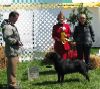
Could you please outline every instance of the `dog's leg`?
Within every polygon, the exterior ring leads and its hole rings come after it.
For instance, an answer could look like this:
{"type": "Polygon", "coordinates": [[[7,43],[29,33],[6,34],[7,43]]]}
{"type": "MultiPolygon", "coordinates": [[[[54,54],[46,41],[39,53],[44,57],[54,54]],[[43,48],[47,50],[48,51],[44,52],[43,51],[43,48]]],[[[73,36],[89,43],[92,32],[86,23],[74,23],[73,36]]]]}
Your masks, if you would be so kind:
{"type": "Polygon", "coordinates": [[[58,78],[57,82],[60,82],[60,76],[61,76],[58,72],[58,78]]]}
{"type": "Polygon", "coordinates": [[[64,74],[58,74],[58,82],[60,83],[61,81],[61,84],[64,80],[64,74]]]}
{"type": "Polygon", "coordinates": [[[85,75],[84,75],[87,80],[90,81],[88,74],[89,73],[85,73],[85,75]]]}
{"type": "Polygon", "coordinates": [[[88,72],[80,72],[86,79],[86,80],[90,81],[88,74],[88,72]]]}
{"type": "Polygon", "coordinates": [[[61,77],[61,82],[65,81],[64,80],[64,74],[62,74],[61,77]]]}

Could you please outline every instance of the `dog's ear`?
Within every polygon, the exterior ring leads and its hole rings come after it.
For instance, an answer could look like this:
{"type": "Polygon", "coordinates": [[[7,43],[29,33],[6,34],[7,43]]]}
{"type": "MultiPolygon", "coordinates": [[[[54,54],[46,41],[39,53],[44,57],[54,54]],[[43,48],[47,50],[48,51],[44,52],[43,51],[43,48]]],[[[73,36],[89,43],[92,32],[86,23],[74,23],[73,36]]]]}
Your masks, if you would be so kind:
{"type": "Polygon", "coordinates": [[[55,52],[53,52],[53,55],[55,59],[60,59],[61,58],[59,54],[55,52]]]}
{"type": "Polygon", "coordinates": [[[48,58],[52,57],[53,52],[47,52],[45,55],[46,58],[48,58]]]}
{"type": "Polygon", "coordinates": [[[47,58],[54,59],[60,59],[61,58],[59,54],[55,52],[49,52],[45,55],[47,58]]]}

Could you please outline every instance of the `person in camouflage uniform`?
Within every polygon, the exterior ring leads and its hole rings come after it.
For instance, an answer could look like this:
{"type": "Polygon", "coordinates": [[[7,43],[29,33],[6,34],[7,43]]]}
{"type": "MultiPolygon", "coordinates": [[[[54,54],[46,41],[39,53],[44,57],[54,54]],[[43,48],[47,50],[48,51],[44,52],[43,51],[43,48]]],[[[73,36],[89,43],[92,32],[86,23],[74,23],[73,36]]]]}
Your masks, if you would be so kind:
{"type": "Polygon", "coordinates": [[[22,45],[21,40],[20,42],[20,37],[17,29],[15,25],[14,25],[17,20],[19,16],[19,13],[15,11],[12,11],[11,13],[10,11],[9,18],[4,20],[1,25],[2,29],[3,38],[5,42],[5,54],[7,58],[7,77],[8,85],[8,89],[19,89],[16,82],[17,82],[16,77],[16,68],[19,57],[18,58],[19,53],[19,49],[22,45]]]}

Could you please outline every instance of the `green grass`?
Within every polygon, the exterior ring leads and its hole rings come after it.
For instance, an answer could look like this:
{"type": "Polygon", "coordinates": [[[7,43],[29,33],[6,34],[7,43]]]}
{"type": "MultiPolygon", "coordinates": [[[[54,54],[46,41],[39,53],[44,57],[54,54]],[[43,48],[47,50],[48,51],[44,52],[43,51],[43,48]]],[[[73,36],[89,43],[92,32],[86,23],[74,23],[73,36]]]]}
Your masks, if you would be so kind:
{"type": "MultiPolygon", "coordinates": [[[[35,61],[27,62],[23,62],[18,64],[17,73],[17,79],[22,89],[100,89],[100,69],[90,70],[89,73],[90,78],[90,82],[87,81],[82,75],[78,73],[70,74],[65,75],[64,83],[62,85],[56,82],[57,80],[57,76],[52,65],[52,68],[46,68],[46,65],[43,65],[40,60],[33,60],[35,61]],[[28,80],[28,74],[27,76],[28,67],[32,67],[33,66],[37,66],[39,69],[39,78],[33,79],[32,81],[28,80]]],[[[7,89],[5,88],[1,88],[1,86],[5,85],[7,80],[6,77],[6,69],[2,69],[4,70],[0,70],[0,89],[7,89]]],[[[97,52],[98,50],[95,51],[95,49],[92,49],[93,53],[97,52]]]]}
{"type": "MultiPolygon", "coordinates": [[[[17,79],[19,83],[22,88],[23,89],[100,89],[100,69],[97,69],[89,71],[90,81],[89,83],[86,79],[85,81],[85,79],[82,75],[78,73],[70,74],[65,75],[65,79],[63,84],[62,85],[56,82],[57,78],[57,76],[55,72],[53,67],[51,68],[46,68],[46,65],[42,65],[41,62],[42,61],[36,61],[36,60],[32,62],[26,62],[20,63],[18,64],[17,79]],[[32,66],[38,66],[39,70],[39,78],[35,79],[31,80],[33,81],[28,80],[27,73],[27,68],[32,66]]],[[[6,84],[6,70],[1,70],[0,73],[0,83],[1,85],[6,84]]]]}
{"type": "Polygon", "coordinates": [[[91,54],[97,54],[98,53],[100,48],[92,48],[91,50],[91,54]]]}

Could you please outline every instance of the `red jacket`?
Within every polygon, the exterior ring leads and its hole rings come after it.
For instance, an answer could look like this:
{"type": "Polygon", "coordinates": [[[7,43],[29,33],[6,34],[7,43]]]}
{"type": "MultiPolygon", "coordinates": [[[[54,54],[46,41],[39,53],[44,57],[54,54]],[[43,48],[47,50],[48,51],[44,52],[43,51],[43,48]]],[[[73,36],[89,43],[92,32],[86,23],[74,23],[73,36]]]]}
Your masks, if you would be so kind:
{"type": "MultiPolygon", "coordinates": [[[[61,32],[64,31],[68,38],[70,37],[71,33],[70,26],[67,24],[57,24],[53,26],[53,29],[52,36],[55,41],[54,46],[54,50],[58,53],[63,57],[65,55],[66,51],[70,50],[70,46],[68,42],[67,42],[64,44],[63,45],[61,41],[57,41],[61,39],[61,32]],[[63,27],[66,29],[62,30],[62,28],[63,27]]],[[[65,58],[67,58],[66,56],[65,58]]]]}

